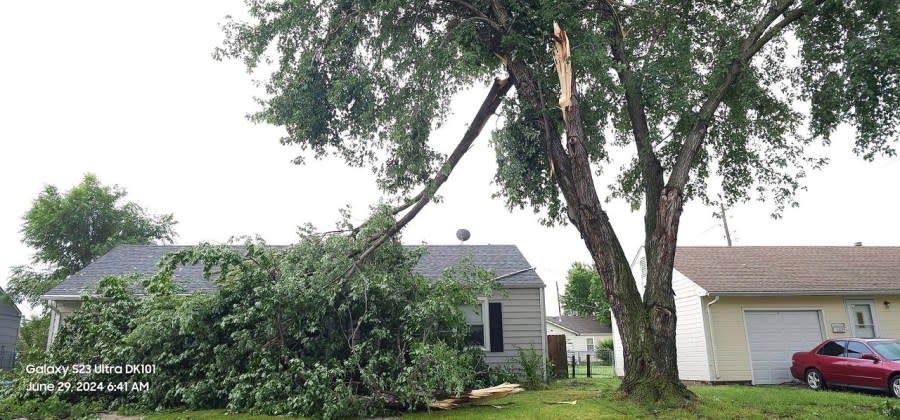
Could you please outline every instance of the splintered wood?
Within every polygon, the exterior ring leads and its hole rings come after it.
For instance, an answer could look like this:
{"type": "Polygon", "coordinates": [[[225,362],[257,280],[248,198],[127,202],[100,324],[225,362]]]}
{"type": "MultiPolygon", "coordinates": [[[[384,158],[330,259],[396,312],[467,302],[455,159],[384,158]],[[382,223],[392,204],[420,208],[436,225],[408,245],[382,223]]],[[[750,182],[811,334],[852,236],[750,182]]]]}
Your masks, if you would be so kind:
{"type": "Polygon", "coordinates": [[[447,410],[456,408],[464,404],[487,401],[500,398],[520,392],[524,390],[519,384],[504,383],[493,387],[469,391],[462,394],[456,398],[450,398],[442,400],[429,404],[429,408],[433,408],[447,410]]]}
{"type": "Polygon", "coordinates": [[[554,59],[560,82],[560,94],[559,103],[562,113],[564,121],[568,121],[567,110],[571,105],[572,87],[572,81],[573,77],[571,64],[569,60],[571,55],[570,44],[566,32],[562,30],[556,22],[553,23],[554,35],[553,34],[555,52],[554,59]]]}

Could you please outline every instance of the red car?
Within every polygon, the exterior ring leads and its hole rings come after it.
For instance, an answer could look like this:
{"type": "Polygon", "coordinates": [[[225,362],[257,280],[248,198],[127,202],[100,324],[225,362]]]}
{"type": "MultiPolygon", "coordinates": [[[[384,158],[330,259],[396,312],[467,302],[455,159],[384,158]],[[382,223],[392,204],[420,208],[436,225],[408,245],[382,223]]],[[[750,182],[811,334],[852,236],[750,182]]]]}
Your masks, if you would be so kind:
{"type": "Polygon", "coordinates": [[[886,391],[896,397],[900,397],[900,340],[847,338],[849,339],[830,339],[823,342],[808,352],[793,353],[791,371],[793,377],[805,383],[813,390],[823,389],[827,386],[837,386],[886,391]]]}

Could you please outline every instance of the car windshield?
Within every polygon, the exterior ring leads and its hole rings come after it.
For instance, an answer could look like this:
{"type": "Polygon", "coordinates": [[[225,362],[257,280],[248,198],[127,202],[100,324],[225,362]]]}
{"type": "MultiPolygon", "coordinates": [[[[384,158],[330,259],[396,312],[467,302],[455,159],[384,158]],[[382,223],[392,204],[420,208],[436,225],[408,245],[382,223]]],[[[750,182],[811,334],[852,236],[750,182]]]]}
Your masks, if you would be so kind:
{"type": "Polygon", "coordinates": [[[876,341],[874,342],[870,342],[869,345],[884,358],[895,361],[900,360],[900,341],[876,341]]]}

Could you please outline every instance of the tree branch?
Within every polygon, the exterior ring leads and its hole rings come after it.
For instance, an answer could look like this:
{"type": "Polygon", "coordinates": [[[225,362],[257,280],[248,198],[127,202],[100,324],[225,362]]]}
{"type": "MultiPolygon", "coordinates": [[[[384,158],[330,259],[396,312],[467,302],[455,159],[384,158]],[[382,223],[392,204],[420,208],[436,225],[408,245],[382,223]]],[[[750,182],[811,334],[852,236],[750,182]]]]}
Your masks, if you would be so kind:
{"type": "Polygon", "coordinates": [[[607,35],[612,58],[618,63],[616,71],[625,91],[626,106],[630,121],[637,151],[642,174],[642,182],[646,204],[645,231],[652,232],[655,228],[655,214],[658,206],[660,193],[663,187],[663,172],[662,167],[653,149],[650,134],[642,89],[639,81],[634,76],[624,42],[624,31],[617,13],[612,4],[607,0],[600,3],[600,13],[612,23],[607,35]]]}
{"type": "MultiPolygon", "coordinates": [[[[433,197],[436,192],[449,177],[451,173],[462,157],[469,149],[482,130],[484,126],[497,109],[512,85],[508,79],[495,79],[494,83],[463,137],[436,175],[430,180],[428,184],[416,197],[415,201],[410,201],[399,207],[403,209],[412,206],[408,212],[380,235],[369,240],[367,248],[356,257],[350,267],[340,278],[347,278],[357,270],[360,264],[387,240],[395,235],[411,221],[433,197]]],[[[400,213],[394,209],[394,214],[400,213]]]]}
{"type": "Polygon", "coordinates": [[[770,40],[783,31],[786,27],[811,11],[813,7],[822,4],[825,0],[816,0],[810,1],[790,11],[787,11],[796,0],[782,0],[772,6],[759,22],[752,27],[749,34],[742,42],[738,50],[737,56],[730,62],[726,75],[712,91],[695,116],[694,124],[686,136],[683,146],[674,166],[666,186],[682,191],[688,180],[690,169],[695,158],[705,137],[711,118],[729,90],[733,86],[744,67],[748,64],[755,54],[765,46],[770,40]],[[773,26],[773,22],[781,15],[785,17],[773,26]]]}
{"type": "Polygon", "coordinates": [[[461,0],[442,0],[445,2],[454,4],[466,10],[471,13],[476,20],[480,20],[486,22],[493,29],[498,33],[502,32],[500,25],[495,21],[489,18],[486,14],[476,7],[467,1],[461,0]]]}

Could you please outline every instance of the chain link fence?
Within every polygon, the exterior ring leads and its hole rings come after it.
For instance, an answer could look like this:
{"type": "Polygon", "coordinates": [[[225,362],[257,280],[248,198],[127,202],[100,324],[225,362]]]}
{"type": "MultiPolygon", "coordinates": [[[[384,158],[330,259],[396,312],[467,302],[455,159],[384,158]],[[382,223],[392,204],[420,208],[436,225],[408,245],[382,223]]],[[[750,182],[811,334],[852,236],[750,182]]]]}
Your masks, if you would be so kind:
{"type": "Polygon", "coordinates": [[[567,377],[572,378],[585,377],[589,378],[600,377],[615,377],[614,356],[613,349],[599,349],[592,353],[580,352],[582,354],[571,354],[568,361],[567,377]]]}

